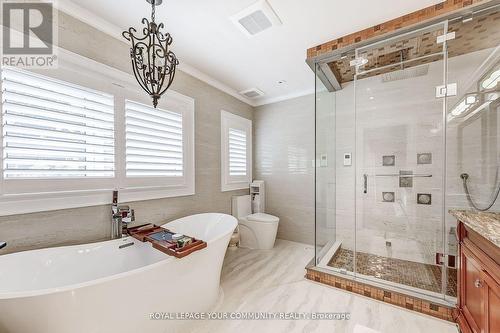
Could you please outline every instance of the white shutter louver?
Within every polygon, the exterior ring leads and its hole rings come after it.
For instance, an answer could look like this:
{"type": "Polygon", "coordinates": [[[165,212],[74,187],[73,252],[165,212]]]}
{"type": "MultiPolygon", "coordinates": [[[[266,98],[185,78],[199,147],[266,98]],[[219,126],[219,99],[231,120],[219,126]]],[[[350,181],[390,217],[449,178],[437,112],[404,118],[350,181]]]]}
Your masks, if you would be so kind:
{"type": "Polygon", "coordinates": [[[112,95],[89,89],[25,71],[3,67],[2,72],[3,160],[3,173],[5,179],[31,179],[38,178],[55,179],[62,178],[113,177],[115,172],[114,155],[114,99],[112,95]]]}
{"type": "Polygon", "coordinates": [[[246,133],[245,131],[229,128],[228,140],[229,142],[229,176],[246,176],[247,162],[247,144],[246,133]]]}
{"type": "Polygon", "coordinates": [[[158,109],[142,104],[127,100],[125,104],[126,140],[126,177],[183,177],[183,115],[179,113],[158,109]]]}

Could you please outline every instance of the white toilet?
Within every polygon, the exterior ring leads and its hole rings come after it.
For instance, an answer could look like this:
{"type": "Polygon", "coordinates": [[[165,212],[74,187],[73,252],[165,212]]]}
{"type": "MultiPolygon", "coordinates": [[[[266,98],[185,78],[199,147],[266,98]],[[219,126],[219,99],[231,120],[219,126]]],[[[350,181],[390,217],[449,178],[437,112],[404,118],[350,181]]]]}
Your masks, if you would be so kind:
{"type": "Polygon", "coordinates": [[[251,203],[251,195],[245,195],[243,196],[236,196],[232,198],[232,213],[238,220],[240,239],[240,247],[254,249],[271,249],[274,247],[279,221],[278,217],[260,212],[252,214],[251,203]]]}

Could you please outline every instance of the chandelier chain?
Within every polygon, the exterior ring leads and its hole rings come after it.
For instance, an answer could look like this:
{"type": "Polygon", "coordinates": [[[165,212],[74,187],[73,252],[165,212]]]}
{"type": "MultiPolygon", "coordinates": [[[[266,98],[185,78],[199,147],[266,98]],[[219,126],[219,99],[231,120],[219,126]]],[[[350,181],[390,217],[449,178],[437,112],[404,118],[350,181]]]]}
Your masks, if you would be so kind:
{"type": "Polygon", "coordinates": [[[153,0],[152,3],[152,10],[151,19],[154,24],[155,20],[155,0],[153,0]]]}

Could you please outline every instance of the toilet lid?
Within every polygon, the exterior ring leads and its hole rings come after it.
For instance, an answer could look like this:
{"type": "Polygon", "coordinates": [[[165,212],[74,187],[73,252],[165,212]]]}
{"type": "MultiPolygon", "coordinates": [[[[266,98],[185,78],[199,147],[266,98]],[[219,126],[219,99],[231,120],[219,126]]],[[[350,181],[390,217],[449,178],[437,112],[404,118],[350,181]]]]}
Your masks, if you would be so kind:
{"type": "Polygon", "coordinates": [[[257,213],[249,215],[248,214],[247,218],[249,221],[264,222],[270,223],[273,222],[278,222],[279,220],[279,218],[275,216],[263,213],[257,213]]]}

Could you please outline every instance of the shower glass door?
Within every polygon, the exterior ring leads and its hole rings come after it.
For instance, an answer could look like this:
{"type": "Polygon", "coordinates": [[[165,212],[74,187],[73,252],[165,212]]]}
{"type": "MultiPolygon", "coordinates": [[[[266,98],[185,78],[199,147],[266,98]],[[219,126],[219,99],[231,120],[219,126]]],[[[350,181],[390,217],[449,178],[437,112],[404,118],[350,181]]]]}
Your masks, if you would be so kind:
{"type": "Polygon", "coordinates": [[[446,101],[446,42],[443,37],[447,31],[447,21],[356,49],[355,60],[352,64],[355,68],[354,82],[355,134],[355,244],[354,248],[341,248],[337,253],[339,265],[349,257],[354,263],[356,277],[415,292],[442,298],[448,278],[457,278],[448,276],[444,254],[445,234],[444,228],[445,148],[446,128],[444,120],[446,101]]]}
{"type": "Polygon", "coordinates": [[[316,125],[315,266],[329,273],[447,304],[456,303],[457,287],[458,249],[455,218],[448,214],[448,209],[471,209],[473,205],[499,211],[500,199],[495,200],[500,176],[499,148],[500,144],[500,5],[480,9],[466,17],[458,17],[409,32],[404,32],[375,43],[354,49],[340,50],[315,65],[316,82],[315,107],[316,125]],[[332,83],[327,75],[333,73],[338,84],[327,88],[323,83],[332,83]],[[470,194],[466,196],[465,184],[470,194]],[[464,185],[464,173],[468,179],[464,185]]]}
{"type": "MultiPolygon", "coordinates": [[[[315,70],[316,77],[315,102],[315,132],[316,136],[315,141],[315,240],[316,247],[315,260],[315,265],[319,267],[328,268],[328,263],[335,250],[337,242],[336,233],[338,230],[336,199],[337,195],[336,188],[337,167],[336,146],[336,96],[335,92],[331,92],[325,87],[320,78],[324,74],[320,65],[316,65],[315,70]]],[[[354,230],[351,225],[350,230],[354,230]]],[[[353,243],[353,236],[351,240],[353,243]]]]}

